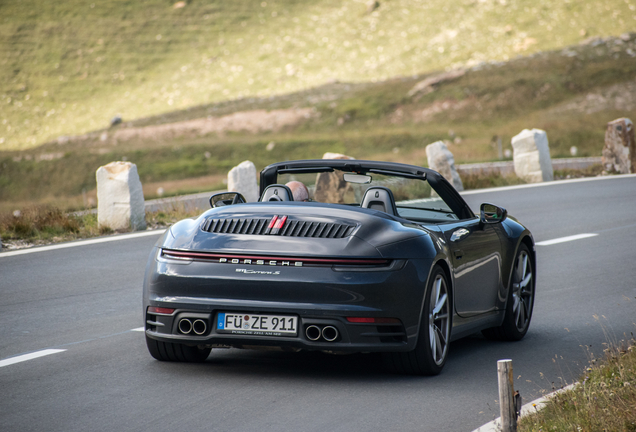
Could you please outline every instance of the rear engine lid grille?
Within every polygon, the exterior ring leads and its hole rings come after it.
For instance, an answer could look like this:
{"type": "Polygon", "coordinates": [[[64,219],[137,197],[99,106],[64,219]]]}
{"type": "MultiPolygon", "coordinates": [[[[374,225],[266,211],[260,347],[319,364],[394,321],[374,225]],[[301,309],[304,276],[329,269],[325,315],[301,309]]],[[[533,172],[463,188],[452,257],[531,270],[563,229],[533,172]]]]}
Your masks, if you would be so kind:
{"type": "Polygon", "coordinates": [[[209,219],[204,222],[202,226],[202,230],[210,233],[227,234],[270,235],[277,235],[293,237],[332,238],[340,239],[348,237],[352,233],[356,226],[351,224],[336,222],[325,222],[298,220],[284,216],[275,216],[271,218],[241,218],[209,219]]]}

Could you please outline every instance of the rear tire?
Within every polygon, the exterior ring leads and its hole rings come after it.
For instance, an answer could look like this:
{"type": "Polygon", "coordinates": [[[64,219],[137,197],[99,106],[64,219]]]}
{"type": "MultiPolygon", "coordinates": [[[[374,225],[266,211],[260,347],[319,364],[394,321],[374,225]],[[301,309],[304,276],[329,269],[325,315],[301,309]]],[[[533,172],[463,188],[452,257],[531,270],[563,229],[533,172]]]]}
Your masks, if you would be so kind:
{"type": "Polygon", "coordinates": [[[199,363],[205,361],[211,352],[211,348],[200,349],[196,346],[190,346],[182,344],[163,342],[152,339],[146,335],[146,342],[148,350],[152,357],[160,361],[181,362],[199,363]]]}
{"type": "Polygon", "coordinates": [[[445,272],[439,266],[435,266],[432,272],[426,292],[426,297],[419,330],[418,339],[415,349],[409,352],[385,353],[386,364],[392,371],[403,374],[432,376],[439,374],[444,367],[448,354],[452,314],[450,289],[445,272]]]}
{"type": "Polygon", "coordinates": [[[519,248],[513,265],[504,319],[501,326],[491,328],[483,330],[482,333],[487,339],[503,341],[517,341],[522,339],[527,333],[532,315],[535,292],[535,283],[531,260],[528,248],[523,242],[519,248]]]}

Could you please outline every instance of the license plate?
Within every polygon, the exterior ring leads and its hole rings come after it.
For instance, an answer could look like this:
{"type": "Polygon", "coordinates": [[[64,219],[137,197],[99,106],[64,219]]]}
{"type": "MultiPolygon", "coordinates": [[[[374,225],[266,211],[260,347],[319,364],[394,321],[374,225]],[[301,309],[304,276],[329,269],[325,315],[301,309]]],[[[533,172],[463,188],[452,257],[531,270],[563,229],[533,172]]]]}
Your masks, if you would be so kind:
{"type": "Polygon", "coordinates": [[[217,316],[217,324],[216,329],[218,333],[227,333],[245,335],[274,336],[297,336],[297,316],[261,315],[238,313],[220,312],[217,316]]]}

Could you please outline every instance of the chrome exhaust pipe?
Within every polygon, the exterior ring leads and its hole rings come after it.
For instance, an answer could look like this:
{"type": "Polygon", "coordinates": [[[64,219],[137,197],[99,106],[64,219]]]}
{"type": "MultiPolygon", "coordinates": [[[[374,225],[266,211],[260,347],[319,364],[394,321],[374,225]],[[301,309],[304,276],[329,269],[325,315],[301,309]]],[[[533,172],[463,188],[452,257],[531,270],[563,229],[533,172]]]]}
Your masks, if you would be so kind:
{"type": "Polygon", "coordinates": [[[183,319],[179,320],[178,327],[179,331],[184,334],[189,334],[192,330],[192,322],[188,319],[183,319]]]}
{"type": "Polygon", "coordinates": [[[333,326],[325,326],[322,330],[322,336],[326,341],[331,342],[335,341],[338,337],[338,330],[333,326]]]}
{"type": "Polygon", "coordinates": [[[311,325],[306,328],[306,338],[312,341],[315,341],[319,339],[321,335],[321,331],[320,328],[315,325],[311,325]]]}
{"type": "Polygon", "coordinates": [[[207,328],[207,325],[204,320],[198,319],[193,322],[192,327],[193,332],[198,335],[202,335],[206,332],[207,328]]]}

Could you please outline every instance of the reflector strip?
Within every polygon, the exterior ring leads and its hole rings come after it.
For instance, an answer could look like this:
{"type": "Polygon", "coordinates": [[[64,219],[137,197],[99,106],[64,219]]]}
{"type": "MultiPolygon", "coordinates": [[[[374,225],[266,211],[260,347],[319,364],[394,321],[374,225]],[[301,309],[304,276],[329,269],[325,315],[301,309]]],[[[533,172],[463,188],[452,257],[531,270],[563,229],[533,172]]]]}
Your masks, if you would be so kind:
{"type": "Polygon", "coordinates": [[[172,308],[154,307],[148,307],[148,313],[156,314],[160,314],[169,315],[171,314],[176,310],[172,308]]]}

